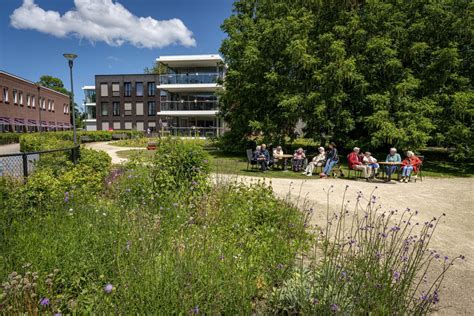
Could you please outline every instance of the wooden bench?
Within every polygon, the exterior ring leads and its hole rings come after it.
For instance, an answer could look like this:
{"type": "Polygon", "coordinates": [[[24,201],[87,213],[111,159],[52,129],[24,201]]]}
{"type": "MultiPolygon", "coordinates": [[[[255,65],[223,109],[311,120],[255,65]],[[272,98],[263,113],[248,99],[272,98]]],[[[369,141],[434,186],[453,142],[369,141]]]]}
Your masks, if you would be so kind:
{"type": "Polygon", "coordinates": [[[119,140],[128,138],[126,134],[112,134],[112,139],[115,140],[119,140]]]}
{"type": "Polygon", "coordinates": [[[90,142],[93,140],[88,136],[81,136],[80,139],[81,142],[90,142]]]}

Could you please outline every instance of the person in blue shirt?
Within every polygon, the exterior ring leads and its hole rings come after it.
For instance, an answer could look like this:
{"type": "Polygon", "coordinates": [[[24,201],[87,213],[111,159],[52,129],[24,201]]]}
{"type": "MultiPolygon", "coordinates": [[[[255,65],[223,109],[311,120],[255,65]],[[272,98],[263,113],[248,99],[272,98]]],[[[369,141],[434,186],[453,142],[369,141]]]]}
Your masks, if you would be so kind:
{"type": "Polygon", "coordinates": [[[260,153],[258,159],[257,157],[257,162],[258,162],[260,166],[262,171],[266,171],[267,170],[270,163],[270,155],[267,149],[265,144],[262,144],[261,147],[260,153]]]}
{"type": "MultiPolygon", "coordinates": [[[[401,156],[397,153],[397,149],[395,148],[390,148],[390,151],[385,160],[386,162],[397,163],[401,163],[401,156]]],[[[386,182],[390,182],[392,174],[397,171],[398,166],[397,165],[393,165],[391,166],[387,166],[386,169],[387,174],[387,178],[386,182]]]]}
{"type": "Polygon", "coordinates": [[[339,160],[336,145],[333,141],[329,145],[329,151],[326,157],[326,162],[325,167],[322,174],[321,173],[321,177],[326,178],[329,176],[331,171],[335,164],[337,164],[339,160]]]}

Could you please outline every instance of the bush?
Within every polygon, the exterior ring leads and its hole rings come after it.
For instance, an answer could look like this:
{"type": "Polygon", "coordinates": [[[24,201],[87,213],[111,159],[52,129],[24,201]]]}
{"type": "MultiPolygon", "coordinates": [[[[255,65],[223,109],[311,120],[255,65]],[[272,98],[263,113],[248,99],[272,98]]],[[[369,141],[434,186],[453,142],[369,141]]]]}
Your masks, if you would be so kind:
{"type": "Polygon", "coordinates": [[[0,145],[6,144],[17,143],[19,142],[19,136],[22,134],[14,133],[0,133],[0,145]]]}

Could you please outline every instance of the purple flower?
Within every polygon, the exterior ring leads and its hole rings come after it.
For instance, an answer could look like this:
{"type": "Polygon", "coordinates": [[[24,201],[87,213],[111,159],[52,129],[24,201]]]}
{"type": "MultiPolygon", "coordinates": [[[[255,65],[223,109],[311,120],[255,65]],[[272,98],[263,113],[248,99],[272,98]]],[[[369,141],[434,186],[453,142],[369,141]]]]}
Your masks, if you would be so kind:
{"type": "Polygon", "coordinates": [[[46,298],[42,298],[40,301],[40,305],[43,306],[48,306],[50,304],[50,300],[49,299],[45,297],[46,298]]]}
{"type": "Polygon", "coordinates": [[[277,266],[277,269],[281,269],[280,270],[284,268],[283,264],[279,263],[277,266]]]}
{"type": "Polygon", "coordinates": [[[199,306],[197,305],[191,310],[192,314],[198,314],[199,312],[199,306]]]}
{"type": "Polygon", "coordinates": [[[337,304],[333,303],[334,304],[331,304],[330,308],[332,312],[336,312],[339,311],[339,306],[337,304]]]}
{"type": "Polygon", "coordinates": [[[204,162],[202,163],[208,163],[208,160],[206,159],[202,161],[204,162]]]}
{"type": "Polygon", "coordinates": [[[64,201],[67,203],[69,200],[69,192],[66,191],[65,194],[64,201]]]}
{"type": "Polygon", "coordinates": [[[313,304],[315,305],[319,304],[319,300],[316,298],[313,299],[313,304]]]}
{"type": "Polygon", "coordinates": [[[105,293],[110,294],[113,290],[114,289],[113,285],[109,283],[110,284],[105,285],[104,290],[105,293]]]}
{"type": "Polygon", "coordinates": [[[63,314],[59,313],[55,313],[54,316],[61,316],[63,314]]]}
{"type": "Polygon", "coordinates": [[[396,282],[398,282],[398,281],[400,277],[400,273],[396,271],[393,273],[393,277],[396,282]]]}

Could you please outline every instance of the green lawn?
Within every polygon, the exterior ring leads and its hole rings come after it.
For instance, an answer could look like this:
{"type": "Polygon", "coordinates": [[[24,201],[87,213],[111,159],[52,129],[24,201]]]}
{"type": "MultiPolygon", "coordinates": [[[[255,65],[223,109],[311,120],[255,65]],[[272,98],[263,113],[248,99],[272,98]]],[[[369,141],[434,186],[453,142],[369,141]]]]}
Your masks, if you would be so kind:
{"type": "MultiPolygon", "coordinates": [[[[272,178],[296,178],[303,179],[308,178],[300,173],[289,171],[275,170],[271,169],[264,173],[256,169],[252,169],[250,166],[247,171],[247,161],[244,155],[240,156],[231,155],[218,151],[209,151],[211,158],[211,163],[213,172],[225,174],[231,174],[261,177],[272,178]]],[[[426,161],[423,168],[423,176],[436,177],[470,177],[474,175],[474,163],[437,162],[426,161]]],[[[135,154],[144,155],[150,157],[154,155],[154,151],[140,150],[126,150],[117,152],[118,156],[124,158],[128,158],[135,154]]],[[[348,172],[347,165],[343,162],[343,170],[346,176],[348,172]]]]}

